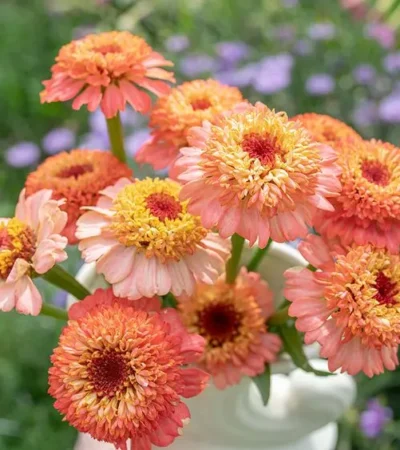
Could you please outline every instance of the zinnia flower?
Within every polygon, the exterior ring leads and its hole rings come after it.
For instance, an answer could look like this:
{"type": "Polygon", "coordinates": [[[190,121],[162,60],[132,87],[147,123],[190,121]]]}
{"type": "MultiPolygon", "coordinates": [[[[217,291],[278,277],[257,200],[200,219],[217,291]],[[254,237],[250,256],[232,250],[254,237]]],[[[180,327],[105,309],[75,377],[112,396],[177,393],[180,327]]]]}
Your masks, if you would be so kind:
{"type": "Polygon", "coordinates": [[[179,155],[179,149],[188,145],[187,136],[189,129],[194,126],[200,126],[204,120],[212,121],[215,116],[243,101],[243,97],[238,89],[224,85],[215,80],[196,80],[184,83],[171,91],[169,95],[159,99],[151,113],[150,120],[150,126],[152,130],[152,138],[142,146],[136,156],[138,162],[151,164],[157,171],[170,166],[179,155]]]}
{"type": "Polygon", "coordinates": [[[86,262],[97,261],[96,270],[105,276],[106,280],[113,285],[115,295],[135,299],[145,296],[164,295],[171,291],[176,295],[180,295],[184,292],[191,294],[197,280],[212,284],[224,268],[224,264],[230,253],[229,242],[202,227],[199,218],[187,213],[187,202],[179,202],[180,185],[170,180],[148,179],[132,182],[123,178],[113,186],[102,191],[97,207],[90,207],[88,212],[78,220],[76,236],[80,239],[79,247],[86,262]]]}
{"type": "Polygon", "coordinates": [[[111,118],[125,109],[126,103],[130,104],[134,109],[142,113],[147,113],[151,107],[151,99],[149,95],[139,88],[147,89],[158,96],[168,93],[170,88],[166,81],[174,82],[173,74],[159,67],[174,65],[151,48],[142,38],[125,31],[113,31],[88,35],[81,39],[72,42],[62,47],[52,68],[52,79],[43,82],[45,88],[41,93],[41,103],[74,100],[72,106],[76,110],[86,103],[88,111],[95,111],[99,105],[107,118],[111,118]]]}
{"type": "Polygon", "coordinates": [[[314,140],[321,143],[327,144],[338,150],[342,147],[340,145],[342,141],[351,140],[358,141],[362,139],[360,135],[352,128],[339,120],[327,115],[312,113],[306,113],[295,116],[291,120],[299,122],[302,126],[308,130],[314,140]]]}
{"type": "Polygon", "coordinates": [[[183,326],[176,311],[171,309],[159,310],[160,303],[150,299],[133,302],[123,299],[115,299],[111,289],[105,291],[99,290],[73,307],[72,318],[62,332],[58,346],[51,357],[52,365],[49,371],[49,393],[56,399],[55,408],[62,413],[67,421],[81,432],[89,433],[93,438],[114,444],[117,449],[127,450],[127,440],[131,439],[131,449],[150,450],[153,444],[162,447],[168,446],[181,434],[183,426],[188,423],[190,416],[187,406],[182,402],[181,397],[189,398],[200,394],[208,382],[209,375],[199,369],[184,366],[197,360],[204,348],[204,340],[199,336],[188,333],[183,326]]]}
{"type": "Polygon", "coordinates": [[[64,152],[55,156],[47,158],[36,170],[28,175],[25,185],[28,196],[42,189],[47,188],[53,191],[52,195],[53,199],[67,199],[61,208],[68,213],[68,223],[62,234],[68,238],[70,244],[78,243],[75,237],[76,222],[83,212],[80,207],[87,206],[95,206],[100,196],[99,191],[113,184],[122,177],[130,177],[133,173],[126,165],[122,163],[110,153],[99,151],[92,151],[77,149],[68,153],[64,152]]]}
{"type": "Polygon", "coordinates": [[[15,308],[19,313],[34,315],[39,315],[42,304],[42,297],[32,281],[33,273],[43,274],[50,270],[55,264],[68,258],[64,250],[67,244],[67,238],[59,236],[67,221],[67,214],[59,209],[63,201],[51,200],[52,192],[48,190],[42,190],[26,199],[25,190],[21,192],[14,217],[9,219],[0,218],[0,311],[9,311],[15,308]]]}
{"type": "Polygon", "coordinates": [[[321,236],[310,235],[307,240],[299,245],[300,252],[318,270],[313,272],[307,268],[288,269],[285,273],[286,280],[285,297],[292,302],[289,313],[292,317],[297,317],[296,328],[305,334],[305,344],[317,342],[321,345],[321,356],[328,359],[328,366],[331,371],[340,369],[354,375],[362,371],[370,377],[387,369],[394,370],[398,364],[397,352],[400,339],[400,257],[371,246],[356,246],[346,249],[330,249],[321,236]]]}
{"type": "Polygon", "coordinates": [[[270,237],[276,241],[283,242],[305,236],[317,208],[329,210],[333,209],[327,198],[338,195],[340,184],[337,178],[339,170],[335,163],[336,155],[331,147],[313,142],[306,131],[298,123],[289,121],[285,113],[276,113],[260,103],[255,106],[247,106],[222,117],[212,126],[206,123],[201,127],[195,127],[190,130],[188,137],[190,147],[181,150],[183,157],[177,160],[176,165],[179,180],[187,183],[182,187],[181,200],[189,200],[188,209],[192,214],[201,215],[203,226],[210,228],[216,225],[222,238],[236,233],[249,240],[251,246],[258,238],[258,246],[264,247],[270,237]]]}
{"type": "Polygon", "coordinates": [[[343,188],[339,196],[333,202],[335,210],[331,212],[320,212],[316,215],[314,226],[319,233],[331,238],[338,237],[344,245],[354,242],[360,245],[370,243],[379,248],[387,248],[394,253],[399,253],[400,232],[400,149],[391,144],[373,140],[368,141],[346,142],[339,156],[339,163],[342,168],[342,173],[340,178],[343,188]]]}
{"type": "Polygon", "coordinates": [[[206,349],[198,364],[212,375],[216,386],[221,389],[233,384],[237,384],[243,376],[254,376],[264,372],[265,364],[275,361],[281,346],[281,340],[277,335],[267,332],[265,321],[273,314],[273,296],[266,282],[260,279],[260,274],[248,272],[243,267],[234,285],[227,284],[222,277],[213,285],[199,284],[193,296],[189,298],[181,298],[179,306],[183,321],[190,332],[197,333],[204,337],[206,341],[206,349]]]}

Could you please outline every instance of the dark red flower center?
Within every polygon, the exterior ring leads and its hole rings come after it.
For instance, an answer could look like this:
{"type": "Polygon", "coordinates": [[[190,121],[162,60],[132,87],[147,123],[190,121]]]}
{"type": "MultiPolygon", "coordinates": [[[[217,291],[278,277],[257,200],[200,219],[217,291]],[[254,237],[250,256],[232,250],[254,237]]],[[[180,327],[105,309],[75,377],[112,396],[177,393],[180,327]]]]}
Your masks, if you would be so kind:
{"type": "Polygon", "coordinates": [[[95,47],[94,50],[95,52],[100,53],[104,55],[112,53],[120,53],[121,51],[120,45],[111,43],[111,44],[99,46],[95,47]]]}
{"type": "Polygon", "coordinates": [[[225,342],[233,340],[239,333],[239,331],[241,316],[235,309],[232,304],[216,303],[207,307],[198,314],[198,325],[200,332],[204,337],[208,337],[210,345],[215,347],[220,346],[225,342]]]}
{"type": "Polygon", "coordinates": [[[113,350],[104,353],[99,356],[92,359],[89,367],[88,368],[88,373],[96,392],[101,395],[113,395],[117,391],[121,389],[129,373],[130,369],[122,355],[113,350]]]}
{"type": "Polygon", "coordinates": [[[210,101],[206,98],[200,98],[193,100],[191,103],[193,110],[205,110],[212,106],[210,101]]]}
{"type": "Polygon", "coordinates": [[[0,230],[0,250],[5,250],[10,248],[12,244],[12,240],[8,233],[7,228],[3,228],[1,229],[0,230]]]}
{"type": "Polygon", "coordinates": [[[391,281],[383,272],[379,272],[376,278],[375,285],[377,292],[375,298],[380,304],[389,305],[393,305],[397,303],[395,297],[399,292],[399,290],[396,283],[391,281]]]}
{"type": "Polygon", "coordinates": [[[154,193],[147,197],[146,201],[147,207],[150,210],[151,214],[163,221],[167,219],[173,220],[177,218],[182,211],[182,207],[180,203],[172,196],[168,194],[164,193],[154,193]]]}
{"type": "Polygon", "coordinates": [[[90,164],[83,164],[81,165],[75,165],[62,169],[57,175],[57,177],[62,178],[69,178],[73,177],[76,179],[82,175],[86,173],[94,172],[93,171],[93,166],[90,164]]]}
{"type": "Polygon", "coordinates": [[[244,136],[242,143],[243,150],[247,152],[252,158],[256,158],[264,165],[272,165],[275,161],[275,155],[279,152],[279,148],[276,142],[276,139],[272,137],[258,134],[256,133],[251,133],[244,136]]]}
{"type": "Polygon", "coordinates": [[[361,168],[363,177],[370,182],[381,186],[385,186],[389,184],[390,174],[389,169],[383,164],[378,161],[367,161],[369,160],[363,162],[361,168]]]}

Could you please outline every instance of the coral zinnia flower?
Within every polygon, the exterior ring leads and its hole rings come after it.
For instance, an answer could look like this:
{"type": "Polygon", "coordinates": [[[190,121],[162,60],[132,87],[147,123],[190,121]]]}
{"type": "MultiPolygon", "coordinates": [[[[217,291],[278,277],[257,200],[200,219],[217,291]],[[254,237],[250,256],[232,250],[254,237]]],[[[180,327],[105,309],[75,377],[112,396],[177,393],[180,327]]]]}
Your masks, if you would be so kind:
{"type": "Polygon", "coordinates": [[[86,103],[89,111],[95,111],[99,105],[107,118],[113,117],[120,111],[124,110],[127,102],[136,110],[142,113],[147,113],[151,107],[151,100],[148,94],[137,87],[144,88],[159,96],[169,92],[170,87],[164,80],[174,82],[173,74],[159,67],[174,65],[157,53],[141,38],[125,31],[114,31],[88,35],[82,39],[74,41],[62,47],[52,68],[52,79],[43,82],[45,88],[41,93],[41,102],[67,101],[75,98],[72,105],[73,109],[78,109],[86,103]]]}
{"type": "Polygon", "coordinates": [[[196,80],[184,83],[171,91],[169,95],[160,98],[151,113],[150,120],[150,126],[153,130],[151,139],[144,144],[136,155],[136,160],[141,163],[150,163],[157,171],[169,167],[179,155],[179,149],[188,145],[187,138],[188,130],[194,126],[200,126],[204,120],[213,121],[214,117],[226,110],[230,110],[237,104],[243,101],[243,97],[237,88],[224,85],[215,80],[196,80]]]}
{"type": "Polygon", "coordinates": [[[370,376],[384,372],[384,367],[393,371],[398,364],[397,352],[400,339],[400,257],[370,246],[356,246],[346,249],[331,251],[321,236],[310,235],[299,247],[302,254],[314,266],[321,270],[313,272],[306,268],[289,269],[285,274],[287,281],[285,292],[286,299],[293,301],[288,313],[293,317],[297,317],[296,326],[298,330],[305,333],[305,343],[309,344],[317,341],[321,346],[321,356],[328,358],[329,369],[333,371],[340,368],[353,376],[361,371],[370,376]]]}
{"type": "Polygon", "coordinates": [[[113,285],[114,293],[119,296],[134,299],[166,294],[170,291],[177,295],[192,292],[196,279],[211,284],[222,271],[230,252],[229,242],[202,227],[199,218],[187,213],[187,202],[179,202],[180,185],[170,180],[148,179],[132,182],[123,178],[113,186],[103,190],[97,207],[90,207],[88,212],[78,220],[76,234],[80,242],[79,247],[86,262],[97,261],[96,270],[105,276],[106,280],[113,285]]]}
{"type": "Polygon", "coordinates": [[[227,237],[236,233],[249,240],[251,246],[258,238],[258,246],[264,247],[270,237],[279,242],[293,240],[306,235],[316,208],[333,209],[326,197],[336,196],[341,187],[336,177],[339,171],[335,163],[336,155],[331,147],[313,142],[306,131],[298,123],[289,121],[285,113],[276,113],[259,103],[221,117],[213,126],[206,123],[201,127],[195,127],[190,130],[188,140],[191,147],[182,149],[183,157],[177,160],[176,165],[179,180],[187,183],[182,187],[181,198],[189,201],[188,209],[191,213],[201,215],[203,226],[210,228],[216,224],[222,237],[227,237]]]}
{"type": "Polygon", "coordinates": [[[48,190],[42,190],[26,199],[25,190],[21,192],[14,217],[10,219],[0,218],[0,311],[9,311],[14,308],[19,312],[24,314],[39,315],[42,304],[42,298],[31,278],[34,273],[43,274],[50,270],[57,263],[67,259],[67,255],[64,250],[68,240],[60,235],[67,221],[67,214],[59,209],[63,201],[51,200],[52,192],[48,190]]]}
{"type": "Polygon", "coordinates": [[[62,234],[68,238],[70,244],[78,243],[75,234],[77,220],[82,214],[81,206],[95,206],[100,196],[99,191],[113,184],[122,177],[130,177],[133,173],[126,165],[122,163],[110,153],[99,151],[93,151],[77,149],[68,153],[66,152],[48,158],[33,172],[27,178],[25,185],[28,196],[44,188],[53,190],[53,199],[67,199],[61,208],[68,213],[68,223],[62,234]]]}
{"type": "Polygon", "coordinates": [[[295,116],[291,120],[300,122],[301,125],[308,130],[314,140],[321,143],[327,144],[339,151],[341,147],[341,141],[351,140],[356,141],[362,140],[361,136],[352,128],[343,122],[330,116],[321,114],[311,113],[306,113],[295,116]]]}
{"type": "Polygon", "coordinates": [[[370,243],[379,248],[387,248],[394,253],[398,253],[400,241],[400,149],[390,144],[372,140],[368,141],[348,142],[339,156],[339,163],[342,168],[342,173],[340,178],[343,188],[340,196],[333,201],[335,209],[333,212],[318,212],[314,225],[318,232],[330,238],[337,237],[346,245],[356,242],[359,246],[370,243]]]}
{"type": "Polygon", "coordinates": [[[266,282],[260,279],[260,274],[248,272],[243,267],[234,285],[227,284],[222,277],[212,286],[199,284],[193,296],[189,298],[180,298],[179,307],[181,311],[183,321],[190,332],[197,333],[204,337],[206,341],[206,348],[203,356],[199,362],[200,366],[212,375],[216,386],[221,389],[233,384],[237,384],[244,375],[254,376],[264,372],[265,364],[275,361],[281,346],[280,338],[274,334],[267,332],[265,321],[273,314],[273,301],[272,294],[266,282]]]}
{"type": "Polygon", "coordinates": [[[153,300],[135,302],[115,298],[110,289],[106,291],[98,290],[74,307],[73,318],[63,330],[59,343],[51,358],[53,366],[49,370],[49,393],[56,399],[55,408],[63,414],[68,422],[81,432],[89,433],[95,439],[112,443],[119,449],[127,450],[127,440],[131,439],[132,449],[150,450],[153,444],[160,447],[169,446],[182,432],[182,427],[190,420],[190,412],[180,397],[194,397],[203,391],[210,376],[199,369],[182,366],[196,361],[204,349],[204,341],[200,336],[188,334],[179,319],[178,313],[171,309],[151,311],[157,304],[153,300]]]}

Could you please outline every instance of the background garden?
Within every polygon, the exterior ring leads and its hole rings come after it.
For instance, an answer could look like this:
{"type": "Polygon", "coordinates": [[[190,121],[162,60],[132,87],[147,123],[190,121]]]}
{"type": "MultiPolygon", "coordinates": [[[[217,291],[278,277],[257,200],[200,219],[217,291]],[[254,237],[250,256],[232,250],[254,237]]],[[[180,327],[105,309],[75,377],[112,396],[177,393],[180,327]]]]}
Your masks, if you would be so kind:
{"type": "MultiPolygon", "coordinates": [[[[400,0],[247,0],[28,0],[0,0],[0,101],[1,109],[0,132],[0,217],[12,215],[18,194],[28,173],[47,156],[74,147],[108,149],[107,135],[102,115],[88,115],[87,111],[72,112],[70,105],[59,103],[40,105],[41,81],[49,77],[49,69],[61,45],[96,30],[127,29],[146,38],[153,47],[174,61],[178,82],[189,79],[213,77],[225,83],[238,86],[250,101],[260,100],[276,110],[285,110],[290,115],[312,111],[332,115],[354,126],[363,136],[380,138],[398,145],[400,139],[400,54],[397,28],[400,22],[400,0]]],[[[74,448],[75,430],[62,422],[48,395],[46,375],[50,354],[59,333],[59,324],[50,318],[42,317],[33,319],[9,313],[0,315],[0,450],[66,450],[74,448]]],[[[338,450],[363,449],[400,449],[400,371],[369,379],[358,377],[358,403],[342,420],[338,450]]],[[[127,148],[132,156],[148,135],[145,121],[129,110],[122,118],[128,131],[127,148]]],[[[49,300],[61,306],[66,300],[62,293],[46,287],[49,300]]],[[[75,273],[80,264],[76,254],[68,260],[69,269],[75,273]]],[[[147,168],[135,169],[137,174],[144,174],[147,168]]]]}

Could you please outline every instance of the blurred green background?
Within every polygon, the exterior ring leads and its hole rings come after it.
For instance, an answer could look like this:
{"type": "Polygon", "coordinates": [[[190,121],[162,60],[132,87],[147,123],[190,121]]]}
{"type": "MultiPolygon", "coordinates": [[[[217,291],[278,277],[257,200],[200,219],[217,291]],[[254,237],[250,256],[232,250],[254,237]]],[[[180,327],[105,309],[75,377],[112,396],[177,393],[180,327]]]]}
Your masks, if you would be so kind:
{"type": "MultiPolygon", "coordinates": [[[[399,0],[256,0],[246,1],[224,0],[29,0],[0,0],[0,97],[2,117],[0,121],[0,213],[2,217],[12,216],[18,194],[28,173],[47,156],[72,147],[107,148],[108,144],[102,117],[85,111],[73,112],[69,104],[40,105],[41,81],[48,78],[50,67],[61,45],[93,31],[115,29],[127,29],[146,38],[152,46],[174,61],[178,82],[188,79],[214,77],[228,84],[237,85],[249,100],[261,100],[273,108],[287,111],[289,115],[310,111],[333,115],[354,126],[363,136],[380,138],[398,145],[400,138],[400,55],[397,27],[400,21],[399,0]]],[[[61,325],[48,317],[30,318],[0,313],[0,450],[71,450],[77,433],[61,420],[46,392],[49,356],[57,341],[61,325]]],[[[400,448],[400,371],[370,379],[358,378],[359,393],[357,403],[341,422],[338,450],[363,449],[386,450],[400,448]]],[[[131,112],[125,118],[128,151],[133,154],[148,135],[146,120],[131,112]]],[[[63,306],[65,295],[43,284],[47,300],[63,306]]],[[[80,265],[76,249],[72,249],[67,268],[75,272],[80,265]]]]}

